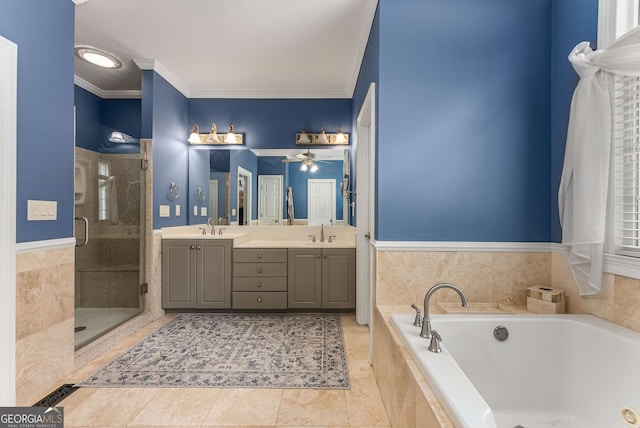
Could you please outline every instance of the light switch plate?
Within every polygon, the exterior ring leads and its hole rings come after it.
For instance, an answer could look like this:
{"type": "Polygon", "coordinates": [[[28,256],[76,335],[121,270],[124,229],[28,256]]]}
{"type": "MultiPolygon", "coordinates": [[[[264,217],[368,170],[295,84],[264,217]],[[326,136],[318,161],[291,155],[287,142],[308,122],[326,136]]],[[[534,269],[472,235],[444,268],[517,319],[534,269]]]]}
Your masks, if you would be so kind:
{"type": "Polygon", "coordinates": [[[236,209],[234,208],[232,208],[231,213],[231,215],[235,216],[236,214],[236,209]]]}
{"type": "Polygon", "coordinates": [[[176,217],[179,217],[181,214],[181,207],[180,205],[176,205],[175,208],[175,213],[176,217]]]}
{"type": "Polygon", "coordinates": [[[170,206],[168,205],[160,205],[159,208],[159,217],[170,217],[170,206]]]}
{"type": "Polygon", "coordinates": [[[194,216],[198,216],[198,208],[199,207],[195,206],[193,208],[193,214],[194,216]]]}
{"type": "Polygon", "coordinates": [[[201,216],[206,217],[207,215],[207,207],[201,207],[201,216]]]}
{"type": "Polygon", "coordinates": [[[32,200],[28,200],[27,215],[27,221],[36,221],[57,220],[57,201],[32,200]]]}

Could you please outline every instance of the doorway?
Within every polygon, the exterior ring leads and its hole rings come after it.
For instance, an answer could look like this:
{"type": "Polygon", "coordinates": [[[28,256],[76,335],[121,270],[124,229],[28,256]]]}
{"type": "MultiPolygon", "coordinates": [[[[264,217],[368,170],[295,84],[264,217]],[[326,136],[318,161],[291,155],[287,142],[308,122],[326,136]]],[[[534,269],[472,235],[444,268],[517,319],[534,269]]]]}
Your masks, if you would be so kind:
{"type": "Polygon", "coordinates": [[[333,225],[335,221],[336,209],[336,179],[308,179],[308,192],[307,217],[309,226],[320,225],[333,225]]]}
{"type": "Polygon", "coordinates": [[[258,175],[259,202],[258,211],[259,221],[259,225],[281,225],[283,218],[283,175],[258,175]]]}
{"type": "Polygon", "coordinates": [[[356,192],[357,200],[356,223],[357,228],[356,249],[357,254],[356,265],[356,321],[360,324],[366,324],[371,325],[371,317],[375,296],[374,248],[371,244],[375,225],[375,143],[376,139],[375,132],[376,128],[375,119],[376,115],[375,104],[375,82],[371,84],[357,118],[357,127],[358,143],[356,149],[356,163],[358,167],[356,173],[356,192]]]}
{"type": "Polygon", "coordinates": [[[251,225],[252,219],[252,173],[238,165],[238,169],[237,184],[238,182],[237,200],[238,214],[237,212],[238,225],[251,225]]]}

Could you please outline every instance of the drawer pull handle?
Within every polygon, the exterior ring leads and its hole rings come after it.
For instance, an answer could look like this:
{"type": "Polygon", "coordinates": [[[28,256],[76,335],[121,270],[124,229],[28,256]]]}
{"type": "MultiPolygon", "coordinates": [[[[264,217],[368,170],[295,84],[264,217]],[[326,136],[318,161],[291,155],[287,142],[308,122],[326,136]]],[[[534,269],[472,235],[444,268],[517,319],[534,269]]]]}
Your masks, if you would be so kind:
{"type": "Polygon", "coordinates": [[[260,252],[258,255],[257,253],[257,258],[260,259],[262,259],[262,255],[260,252]]]}
{"type": "Polygon", "coordinates": [[[258,282],[257,285],[258,288],[261,288],[262,287],[262,283],[260,282],[258,282]]]}
{"type": "Polygon", "coordinates": [[[262,268],[257,268],[257,272],[260,273],[262,273],[262,268]]]}
{"type": "Polygon", "coordinates": [[[262,298],[260,297],[258,297],[257,300],[258,303],[261,303],[262,302],[262,298]]]}

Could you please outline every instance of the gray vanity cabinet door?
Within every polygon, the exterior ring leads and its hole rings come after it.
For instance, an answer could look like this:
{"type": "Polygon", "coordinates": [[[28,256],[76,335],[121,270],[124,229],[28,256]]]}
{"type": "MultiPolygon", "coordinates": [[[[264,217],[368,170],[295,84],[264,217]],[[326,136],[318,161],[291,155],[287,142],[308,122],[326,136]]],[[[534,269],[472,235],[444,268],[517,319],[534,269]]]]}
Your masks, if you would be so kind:
{"type": "Polygon", "coordinates": [[[288,308],[305,308],[310,309],[322,307],[321,291],[321,277],[322,255],[321,249],[289,249],[288,254],[288,308]]]}
{"type": "Polygon", "coordinates": [[[355,270],[356,266],[355,257],[355,249],[345,248],[339,249],[322,249],[322,308],[335,309],[342,309],[355,308],[355,291],[356,279],[355,270]]]}
{"type": "Polygon", "coordinates": [[[196,270],[197,296],[196,307],[199,309],[226,309],[231,308],[231,240],[199,240],[197,243],[197,253],[198,261],[196,270]]]}
{"type": "Polygon", "coordinates": [[[163,272],[162,292],[163,308],[196,308],[196,241],[192,240],[164,240],[162,244],[163,250],[162,256],[163,262],[162,266],[163,272]]]}

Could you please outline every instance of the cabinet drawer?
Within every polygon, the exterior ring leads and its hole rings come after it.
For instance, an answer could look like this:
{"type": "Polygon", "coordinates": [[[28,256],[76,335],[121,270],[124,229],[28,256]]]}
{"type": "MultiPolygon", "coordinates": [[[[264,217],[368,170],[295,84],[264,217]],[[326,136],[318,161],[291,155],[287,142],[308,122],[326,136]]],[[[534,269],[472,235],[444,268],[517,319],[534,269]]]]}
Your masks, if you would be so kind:
{"type": "Polygon", "coordinates": [[[260,310],[275,309],[287,309],[287,292],[233,292],[232,305],[233,309],[256,309],[260,310]]]}
{"type": "Polygon", "coordinates": [[[257,277],[235,277],[233,280],[233,291],[287,291],[287,277],[263,277],[265,278],[257,277]]]}
{"type": "Polygon", "coordinates": [[[265,263],[283,262],[287,262],[287,249],[260,249],[249,248],[245,249],[234,249],[233,254],[233,261],[242,263],[249,262],[267,262],[265,263]]]}
{"type": "Polygon", "coordinates": [[[287,276],[287,263],[234,263],[233,277],[282,277],[287,276]]]}

